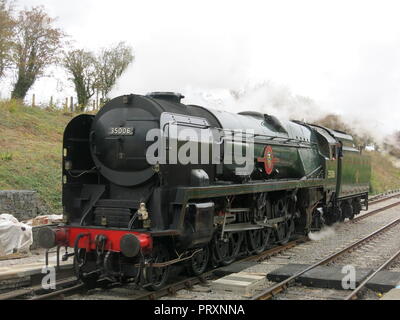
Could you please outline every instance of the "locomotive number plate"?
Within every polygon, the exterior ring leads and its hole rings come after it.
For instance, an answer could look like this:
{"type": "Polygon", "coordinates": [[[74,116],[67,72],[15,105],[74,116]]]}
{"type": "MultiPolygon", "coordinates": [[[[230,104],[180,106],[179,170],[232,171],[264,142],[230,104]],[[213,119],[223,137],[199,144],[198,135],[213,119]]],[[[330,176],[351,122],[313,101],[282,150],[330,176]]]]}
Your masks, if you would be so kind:
{"type": "Polygon", "coordinates": [[[114,127],[110,129],[110,135],[115,136],[133,136],[135,132],[135,129],[132,127],[114,127]]]}

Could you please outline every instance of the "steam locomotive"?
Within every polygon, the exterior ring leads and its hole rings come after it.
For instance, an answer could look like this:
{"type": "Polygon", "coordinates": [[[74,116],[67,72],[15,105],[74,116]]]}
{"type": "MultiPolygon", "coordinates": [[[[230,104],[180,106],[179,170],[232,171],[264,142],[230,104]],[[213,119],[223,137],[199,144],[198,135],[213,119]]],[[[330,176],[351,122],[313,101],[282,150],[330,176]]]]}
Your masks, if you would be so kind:
{"type": "Polygon", "coordinates": [[[106,104],[97,115],[81,115],[73,119],[65,129],[63,147],[63,164],[62,199],[64,211],[64,223],[55,228],[43,229],[39,235],[40,245],[45,248],[66,247],[64,258],[73,257],[76,274],[81,280],[92,284],[102,277],[117,281],[131,280],[148,289],[155,290],[165,285],[173,266],[179,265],[193,275],[200,275],[210,266],[228,265],[240,256],[260,253],[272,244],[288,242],[295,234],[307,234],[324,226],[352,218],[368,207],[368,196],[371,171],[370,159],[355,146],[352,136],[345,133],[297,121],[282,121],[271,115],[254,112],[231,113],[219,110],[210,110],[200,106],[182,104],[183,95],[174,93],[153,93],[146,96],[128,95],[115,98],[106,104]],[[160,132],[156,138],[149,139],[150,132],[160,132]],[[246,164],[242,161],[249,153],[251,158],[246,164]],[[193,161],[176,161],[178,157],[193,161]],[[68,254],[68,248],[73,248],[73,252],[68,254]],[[153,156],[149,156],[149,150],[153,150],[153,156]]]}

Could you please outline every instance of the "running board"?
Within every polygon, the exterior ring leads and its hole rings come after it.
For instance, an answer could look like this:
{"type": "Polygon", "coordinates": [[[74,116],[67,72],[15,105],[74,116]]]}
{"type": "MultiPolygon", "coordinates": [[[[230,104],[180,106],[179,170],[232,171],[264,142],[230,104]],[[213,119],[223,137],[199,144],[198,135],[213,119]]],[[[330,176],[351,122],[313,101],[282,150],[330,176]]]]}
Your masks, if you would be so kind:
{"type": "Polygon", "coordinates": [[[229,224],[225,226],[224,231],[225,232],[236,232],[245,231],[258,230],[266,228],[276,229],[278,223],[284,222],[290,220],[292,215],[288,215],[288,216],[271,219],[266,222],[261,221],[257,221],[256,224],[252,223],[239,223],[229,224]]]}
{"type": "Polygon", "coordinates": [[[237,232],[246,231],[257,230],[265,228],[264,226],[256,225],[257,224],[243,223],[237,223],[239,224],[234,224],[226,225],[224,229],[224,231],[225,233],[230,232],[237,232]]]}

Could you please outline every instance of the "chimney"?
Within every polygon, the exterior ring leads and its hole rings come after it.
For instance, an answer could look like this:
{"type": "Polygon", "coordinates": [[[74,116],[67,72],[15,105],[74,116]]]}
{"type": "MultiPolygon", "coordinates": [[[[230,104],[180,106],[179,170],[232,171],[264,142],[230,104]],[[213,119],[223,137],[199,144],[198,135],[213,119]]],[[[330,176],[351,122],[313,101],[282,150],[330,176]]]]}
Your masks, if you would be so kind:
{"type": "Polygon", "coordinates": [[[176,103],[181,103],[181,100],[185,98],[182,94],[178,93],[168,92],[155,92],[147,94],[147,96],[155,99],[159,99],[168,101],[176,103]]]}

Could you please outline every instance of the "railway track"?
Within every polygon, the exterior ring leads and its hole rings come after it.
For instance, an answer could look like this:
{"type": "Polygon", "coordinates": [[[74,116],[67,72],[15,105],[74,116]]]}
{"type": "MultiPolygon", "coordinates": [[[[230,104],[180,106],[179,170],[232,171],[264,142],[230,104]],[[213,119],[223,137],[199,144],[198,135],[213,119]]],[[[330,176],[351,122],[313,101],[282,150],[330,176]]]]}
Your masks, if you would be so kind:
{"type": "Polygon", "coordinates": [[[400,256],[400,250],[388,259],[378,268],[370,275],[355,289],[344,299],[347,300],[354,300],[358,298],[358,294],[365,288],[366,284],[370,281],[381,271],[386,269],[387,268],[396,261],[397,261],[400,256]]]}
{"type": "MultiPolygon", "coordinates": [[[[224,267],[222,267],[210,271],[198,277],[193,278],[186,280],[180,282],[169,286],[156,293],[145,294],[137,298],[140,299],[149,299],[153,300],[167,295],[171,295],[176,294],[176,292],[182,289],[188,289],[192,288],[194,284],[205,283],[207,278],[213,277],[214,274],[219,270],[224,267]]],[[[301,237],[284,245],[274,247],[260,254],[253,256],[247,257],[236,262],[247,262],[251,261],[258,262],[265,260],[274,255],[294,247],[301,243],[308,241],[308,237],[301,237]]]]}
{"type": "MultiPolygon", "coordinates": [[[[76,294],[80,294],[87,291],[85,285],[73,278],[57,282],[55,290],[46,291],[39,285],[28,288],[24,288],[1,294],[0,295],[0,300],[20,299],[29,300],[42,300],[62,298],[76,294]]],[[[193,277],[180,280],[168,285],[162,289],[155,292],[136,290],[126,297],[132,300],[153,300],[168,296],[174,296],[179,290],[190,289],[196,285],[205,283],[209,280],[215,278],[215,274],[222,268],[218,268],[209,271],[197,277],[193,277]]],[[[301,237],[284,245],[271,248],[258,255],[250,256],[242,259],[236,262],[251,262],[249,261],[260,262],[266,260],[273,256],[295,247],[299,244],[309,241],[308,237],[301,237]]],[[[352,220],[345,221],[347,223],[354,223],[394,207],[400,205],[400,201],[371,211],[365,214],[359,216],[352,220]]],[[[393,193],[379,198],[375,197],[371,199],[370,205],[374,205],[387,200],[400,197],[400,193],[393,193]]]]}
{"type": "MultiPolygon", "coordinates": [[[[318,267],[332,262],[342,256],[361,246],[366,244],[373,239],[386,232],[395,226],[400,224],[400,217],[390,223],[357,241],[349,245],[343,249],[330,255],[299,272],[285,280],[273,286],[268,288],[262,292],[253,297],[252,300],[269,300],[285,290],[296,282],[296,280],[306,273],[318,267]]],[[[377,273],[385,268],[397,259],[400,254],[400,250],[396,254],[386,261],[362,283],[346,299],[353,299],[377,273]]],[[[398,206],[400,203],[397,203],[398,206]]]]}
{"type": "MultiPolygon", "coordinates": [[[[0,300],[12,300],[16,299],[29,300],[42,300],[53,299],[69,295],[80,293],[87,291],[86,285],[74,278],[67,278],[69,279],[58,281],[56,284],[56,290],[44,290],[40,284],[32,287],[20,289],[0,294],[0,300]]],[[[221,269],[223,267],[211,270],[201,275],[202,276],[188,278],[168,285],[160,290],[155,292],[149,291],[138,291],[130,296],[130,299],[135,300],[154,300],[167,295],[171,295],[183,289],[191,289],[194,285],[207,282],[207,279],[214,276],[214,273],[221,269]]],[[[301,237],[282,246],[276,246],[258,255],[245,258],[237,262],[252,261],[258,261],[266,259],[272,255],[277,254],[293,247],[300,243],[307,241],[307,237],[301,237]]]]}
{"type": "MultiPolygon", "coordinates": [[[[128,298],[131,300],[155,300],[166,296],[170,296],[174,295],[179,291],[185,289],[190,290],[194,286],[198,284],[204,284],[211,279],[216,278],[215,273],[225,267],[221,267],[209,271],[199,276],[187,278],[170,284],[159,290],[154,292],[148,291],[141,291],[136,293],[130,294],[125,295],[124,298],[128,298]]],[[[244,258],[235,262],[236,263],[254,261],[261,261],[266,259],[274,255],[294,247],[300,243],[303,243],[307,241],[307,237],[299,237],[299,238],[289,242],[285,245],[279,246],[274,247],[265,251],[260,254],[244,258]]]]}
{"type": "MultiPolygon", "coordinates": [[[[381,208],[376,209],[361,215],[360,215],[352,220],[348,220],[345,222],[350,223],[354,223],[369,217],[377,214],[383,211],[388,210],[395,207],[400,205],[400,201],[393,203],[388,205],[381,208]]],[[[393,196],[385,199],[386,201],[390,199],[400,197],[400,193],[399,195],[393,196]]],[[[383,201],[378,201],[371,204],[372,205],[382,202],[383,201]]]]}
{"type": "Polygon", "coordinates": [[[70,278],[59,281],[57,281],[55,290],[44,290],[42,285],[38,285],[27,288],[18,289],[13,291],[0,294],[0,301],[3,300],[44,300],[49,299],[60,296],[64,294],[70,294],[78,291],[84,289],[84,284],[79,281],[75,278],[70,278]]]}
{"type": "Polygon", "coordinates": [[[36,295],[28,300],[49,300],[54,298],[61,297],[66,294],[71,294],[85,289],[86,287],[84,284],[79,282],[79,283],[63,289],[56,290],[53,292],[37,295],[36,295]]]}
{"type": "Polygon", "coordinates": [[[398,190],[394,190],[383,193],[369,198],[369,204],[371,205],[379,203],[390,199],[400,197],[400,189],[396,189],[398,190]]]}
{"type": "MultiPolygon", "coordinates": [[[[201,275],[200,277],[194,277],[178,281],[169,285],[158,291],[154,292],[149,292],[145,291],[135,295],[126,295],[123,297],[135,300],[153,300],[168,296],[173,296],[181,290],[189,290],[198,284],[204,284],[211,279],[215,279],[215,273],[222,268],[217,268],[201,275]]],[[[308,237],[303,237],[296,240],[292,241],[285,245],[273,247],[258,255],[247,257],[236,262],[251,262],[249,261],[260,262],[266,260],[271,257],[290,249],[302,243],[309,241],[308,237]]],[[[366,218],[380,213],[384,211],[400,205],[400,201],[371,211],[352,220],[347,220],[346,223],[355,223],[366,218]]],[[[370,204],[372,205],[400,196],[400,194],[395,194],[370,204]]]]}

